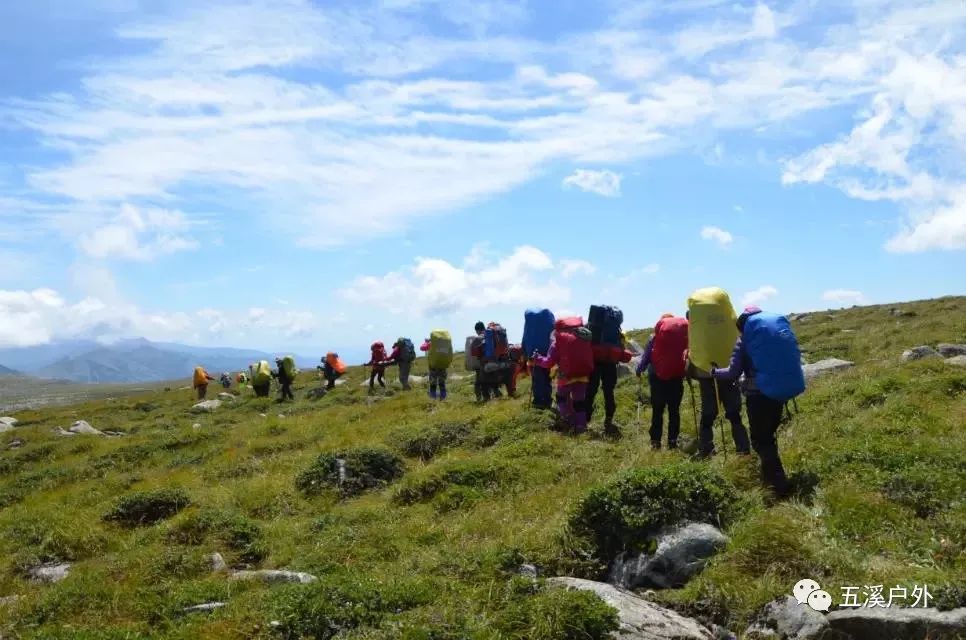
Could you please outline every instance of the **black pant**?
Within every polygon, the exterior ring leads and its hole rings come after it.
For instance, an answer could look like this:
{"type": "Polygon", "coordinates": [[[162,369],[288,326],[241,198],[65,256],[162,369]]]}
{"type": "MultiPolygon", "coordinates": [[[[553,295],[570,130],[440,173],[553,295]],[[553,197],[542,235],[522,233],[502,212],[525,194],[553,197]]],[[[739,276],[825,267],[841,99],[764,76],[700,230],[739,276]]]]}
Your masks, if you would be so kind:
{"type": "Polygon", "coordinates": [[[265,384],[257,385],[253,384],[252,386],[255,393],[256,397],[268,397],[270,390],[270,383],[263,383],[265,384]]]}
{"type": "Polygon", "coordinates": [[[327,381],[326,388],[328,390],[334,389],[336,385],[336,381],[341,375],[333,369],[329,370],[325,370],[324,375],[327,381]]]}
{"type": "Polygon", "coordinates": [[[291,381],[280,380],[280,390],[281,394],[280,399],[284,400],[289,399],[294,400],[294,396],[291,389],[291,381]]]}
{"type": "Polygon", "coordinates": [[[372,369],[370,374],[369,385],[370,390],[374,389],[375,382],[378,380],[379,385],[385,389],[384,372],[385,371],[381,370],[372,369]]]}
{"type": "Polygon", "coordinates": [[[553,400],[553,392],[550,378],[548,370],[534,365],[531,370],[532,398],[533,407],[540,409],[551,409],[553,400]]]}
{"type": "Polygon", "coordinates": [[[746,397],[746,403],[751,434],[751,445],[760,458],[762,479],[764,483],[771,485],[779,496],[787,495],[790,487],[778,451],[776,433],[780,423],[784,406],[783,402],[777,401],[760,394],[753,394],[746,397]]]}
{"type": "Polygon", "coordinates": [[[714,450],[713,424],[718,415],[717,396],[725,408],[725,416],[731,424],[732,435],[736,450],[740,453],[750,453],[750,446],[747,432],[742,422],[741,413],[741,396],[736,380],[717,380],[718,393],[716,397],[715,382],[710,378],[699,378],[701,401],[700,450],[704,453],[709,453],[714,450]]]}
{"type": "Polygon", "coordinates": [[[594,371],[589,380],[586,401],[586,412],[588,424],[591,420],[594,408],[594,403],[598,389],[602,389],[605,403],[605,423],[611,423],[616,412],[616,402],[614,393],[618,376],[616,363],[597,363],[594,371]]]}
{"type": "Polygon", "coordinates": [[[680,407],[683,397],[684,382],[682,377],[664,381],[651,372],[648,377],[650,389],[652,410],[651,426],[649,433],[652,443],[660,443],[663,435],[663,415],[666,408],[668,415],[668,448],[676,448],[680,430],[680,407]]]}

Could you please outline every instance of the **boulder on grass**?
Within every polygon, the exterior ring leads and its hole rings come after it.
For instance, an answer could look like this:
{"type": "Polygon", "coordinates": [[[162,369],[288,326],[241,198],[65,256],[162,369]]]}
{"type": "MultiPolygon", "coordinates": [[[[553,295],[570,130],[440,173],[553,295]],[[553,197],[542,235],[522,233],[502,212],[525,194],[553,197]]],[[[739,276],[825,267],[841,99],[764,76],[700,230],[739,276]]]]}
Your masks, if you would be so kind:
{"type": "Polygon", "coordinates": [[[931,347],[923,345],[904,351],[901,356],[902,361],[908,362],[926,359],[939,358],[941,357],[938,351],[937,351],[931,347]]]}
{"type": "Polygon", "coordinates": [[[869,608],[837,610],[828,615],[827,619],[831,629],[845,634],[853,640],[958,640],[966,636],[966,607],[943,612],[936,609],[900,608],[891,608],[869,608]]]}
{"type": "Polygon", "coordinates": [[[219,408],[222,404],[220,400],[214,399],[200,402],[192,406],[191,411],[195,413],[208,413],[213,412],[219,408]]]}

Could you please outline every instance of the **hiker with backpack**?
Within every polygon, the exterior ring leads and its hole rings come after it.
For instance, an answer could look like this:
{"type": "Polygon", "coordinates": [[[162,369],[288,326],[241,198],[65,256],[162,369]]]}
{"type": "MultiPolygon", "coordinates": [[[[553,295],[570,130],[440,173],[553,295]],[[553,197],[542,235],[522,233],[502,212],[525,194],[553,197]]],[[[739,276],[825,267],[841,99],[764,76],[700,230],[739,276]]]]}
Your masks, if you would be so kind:
{"type": "Polygon", "coordinates": [[[506,382],[508,372],[512,375],[509,359],[509,344],[506,330],[499,323],[491,322],[485,328],[483,338],[483,348],[481,358],[481,373],[484,401],[494,398],[502,398],[501,385],[506,382]]]}
{"type": "MultiPolygon", "coordinates": [[[[521,344],[524,356],[529,356],[535,353],[541,356],[546,356],[549,351],[555,323],[555,315],[548,309],[528,309],[524,315],[524,330],[521,344]]],[[[531,381],[532,406],[538,409],[550,409],[552,405],[552,387],[548,369],[535,366],[529,366],[531,381]]]]}
{"type": "Polygon", "coordinates": [[[478,321],[474,326],[475,335],[471,336],[466,339],[465,350],[465,370],[474,372],[474,390],[476,402],[484,402],[483,383],[482,360],[484,342],[485,326],[482,321],[478,321]]]}
{"type": "Polygon", "coordinates": [[[251,384],[256,397],[269,397],[272,374],[269,364],[266,360],[262,360],[250,366],[251,372],[251,384]]]}
{"type": "Polygon", "coordinates": [[[685,359],[688,348],[688,320],[666,312],[661,317],[646,345],[641,359],[636,371],[638,378],[647,370],[652,409],[651,425],[649,432],[652,449],[660,450],[663,433],[663,416],[666,408],[668,416],[667,447],[670,450],[677,449],[680,429],[680,407],[683,397],[686,364],[685,359]]]}
{"type": "Polygon", "coordinates": [[[586,395],[589,379],[594,370],[594,361],[591,332],[583,323],[582,317],[556,319],[554,337],[546,356],[539,355],[536,351],[531,354],[535,365],[548,370],[557,366],[557,383],[556,400],[559,414],[578,435],[587,431],[586,395]]]}
{"type": "Polygon", "coordinates": [[[592,305],[588,317],[588,327],[591,332],[595,366],[589,380],[586,403],[587,423],[591,421],[594,409],[594,404],[599,388],[603,392],[605,408],[604,433],[611,437],[620,437],[621,433],[620,428],[614,421],[616,410],[615,390],[618,377],[618,363],[629,362],[633,356],[625,347],[625,339],[621,327],[624,315],[618,307],[592,305]]]}
{"type": "Polygon", "coordinates": [[[778,451],[776,433],[780,424],[785,403],[804,392],[805,384],[798,341],[788,321],[784,316],[764,312],[756,306],[748,306],[736,320],[736,327],[741,335],[736,340],[727,368],[712,367],[711,374],[716,380],[736,380],[743,374],[742,390],[745,394],[751,435],[751,443],[761,462],[762,481],[771,486],[778,497],[786,497],[791,490],[778,451]]]}
{"type": "Polygon", "coordinates": [[[688,299],[688,344],[687,377],[698,380],[701,400],[701,413],[699,435],[699,456],[708,457],[715,454],[713,427],[719,414],[719,403],[725,408],[725,417],[731,425],[732,436],[737,454],[750,456],[750,443],[741,415],[741,395],[736,379],[718,379],[712,377],[711,370],[715,362],[728,362],[738,334],[736,324],[737,317],[728,294],[720,288],[711,287],[694,291],[688,299]]]}
{"type": "Polygon", "coordinates": [[[219,381],[224,389],[229,389],[231,385],[231,378],[229,372],[223,372],[220,377],[219,381]]]}
{"type": "Polygon", "coordinates": [[[196,366],[193,372],[192,384],[197,394],[197,399],[200,401],[205,400],[209,382],[214,380],[202,366],[196,366]]]}
{"type": "Polygon", "coordinates": [[[371,394],[374,390],[375,384],[377,381],[382,388],[386,387],[384,379],[386,364],[385,364],[388,357],[383,343],[378,341],[371,344],[371,356],[370,361],[362,365],[371,367],[369,382],[369,390],[371,394]]]}
{"type": "Polygon", "coordinates": [[[416,358],[416,352],[412,341],[408,338],[400,337],[393,345],[393,349],[388,358],[387,363],[389,365],[397,364],[399,372],[399,380],[403,390],[411,390],[409,380],[412,364],[416,358]]]}
{"type": "Polygon", "coordinates": [[[291,388],[295,378],[295,366],[293,356],[280,357],[275,359],[277,370],[275,373],[280,385],[280,394],[279,401],[281,402],[287,399],[295,401],[291,388]]]}
{"type": "Polygon", "coordinates": [[[322,359],[322,364],[319,368],[326,383],[325,389],[330,390],[334,389],[336,385],[336,381],[346,372],[346,366],[340,358],[338,354],[334,352],[329,352],[322,359]]]}
{"type": "Polygon", "coordinates": [[[429,397],[434,400],[446,401],[447,395],[446,383],[448,375],[448,369],[453,360],[453,349],[451,336],[447,330],[434,330],[421,346],[420,350],[427,353],[427,358],[429,370],[429,397]]]}

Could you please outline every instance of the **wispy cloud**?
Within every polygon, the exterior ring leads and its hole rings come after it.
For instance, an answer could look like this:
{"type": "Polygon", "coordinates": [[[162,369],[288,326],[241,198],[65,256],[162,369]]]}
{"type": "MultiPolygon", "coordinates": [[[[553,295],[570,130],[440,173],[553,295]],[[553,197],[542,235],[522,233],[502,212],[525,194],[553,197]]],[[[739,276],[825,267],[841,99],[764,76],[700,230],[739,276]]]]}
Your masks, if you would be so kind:
{"type": "Polygon", "coordinates": [[[729,232],[715,226],[706,226],[701,229],[700,235],[702,239],[713,241],[723,247],[726,247],[733,243],[733,235],[729,232]]]}
{"type": "Polygon", "coordinates": [[[864,304],[866,301],[865,297],[861,291],[846,289],[834,289],[823,292],[822,300],[842,305],[860,304],[864,304]]]}
{"type": "Polygon", "coordinates": [[[618,197],[621,193],[621,184],[623,176],[619,174],[606,170],[597,171],[593,170],[578,169],[562,181],[564,186],[576,187],[584,191],[607,197],[618,197]]]}
{"type": "Polygon", "coordinates": [[[758,306],[779,294],[778,289],[770,285],[764,285],[752,291],[745,293],[742,299],[742,305],[745,307],[753,305],[758,306]]]}

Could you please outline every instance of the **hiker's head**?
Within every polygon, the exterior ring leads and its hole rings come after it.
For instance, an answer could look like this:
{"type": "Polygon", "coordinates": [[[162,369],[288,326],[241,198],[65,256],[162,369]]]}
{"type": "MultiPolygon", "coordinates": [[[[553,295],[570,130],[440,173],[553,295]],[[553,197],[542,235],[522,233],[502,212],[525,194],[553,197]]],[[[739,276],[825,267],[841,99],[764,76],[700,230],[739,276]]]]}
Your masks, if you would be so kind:
{"type": "Polygon", "coordinates": [[[739,332],[743,332],[746,321],[750,316],[761,312],[761,309],[756,306],[752,305],[746,307],[738,318],[737,317],[736,325],[739,331],[739,332]]]}
{"type": "Polygon", "coordinates": [[[664,320],[663,319],[671,318],[675,317],[673,313],[665,313],[663,314],[662,314],[660,319],[664,320]]]}
{"type": "Polygon", "coordinates": [[[483,322],[480,321],[476,323],[474,328],[477,334],[481,334],[485,332],[485,326],[483,322]]]}

